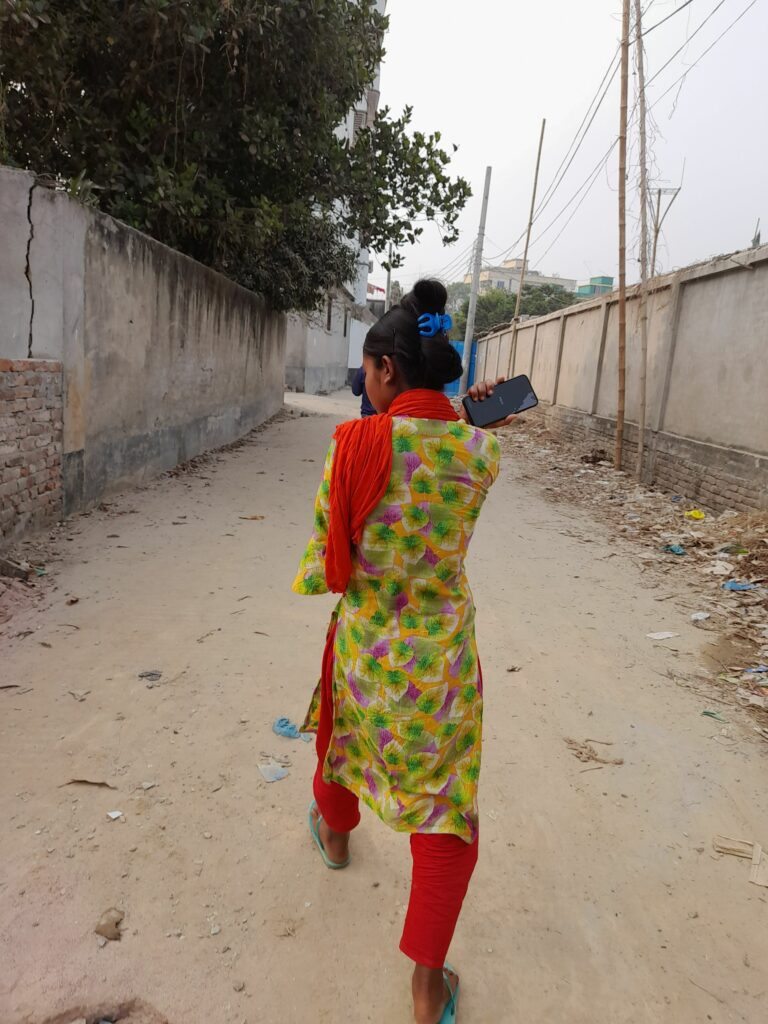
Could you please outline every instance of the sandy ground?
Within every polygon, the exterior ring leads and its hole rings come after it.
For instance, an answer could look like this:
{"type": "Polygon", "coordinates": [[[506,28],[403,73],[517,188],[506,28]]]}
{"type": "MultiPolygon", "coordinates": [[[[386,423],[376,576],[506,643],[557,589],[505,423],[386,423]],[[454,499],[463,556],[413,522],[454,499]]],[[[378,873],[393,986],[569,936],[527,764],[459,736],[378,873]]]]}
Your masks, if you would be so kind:
{"type": "MultiPolygon", "coordinates": [[[[190,474],[162,479],[68,525],[42,603],[19,611],[2,636],[2,681],[21,688],[0,691],[0,964],[0,1020],[5,1024],[62,1024],[107,1013],[147,1024],[282,1024],[409,1021],[409,968],[397,948],[408,892],[408,843],[367,814],[354,841],[354,864],[344,873],[324,869],[305,827],[314,748],[273,736],[270,723],[280,714],[300,720],[315,682],[332,598],[298,598],[288,589],[311,523],[311,502],[334,421],[355,411],[350,398],[291,398],[292,414],[190,474]],[[125,911],[123,939],[100,948],[93,927],[109,906],[125,911]],[[292,762],[286,780],[267,785],[256,768],[261,754],[287,754],[292,762]],[[115,790],[65,784],[74,777],[109,782],[115,790]],[[163,673],[153,688],[137,676],[151,668],[163,673]]],[[[768,1018],[768,890],[748,883],[749,862],[712,853],[713,834],[768,842],[767,746],[738,722],[728,728],[700,713],[712,704],[671,682],[665,671],[698,671],[705,634],[691,627],[685,593],[662,590],[588,513],[548,503],[510,456],[479,524],[470,558],[486,684],[486,724],[481,801],[481,857],[451,954],[462,975],[461,1024],[614,1024],[764,1021],[768,1018]],[[565,738],[610,742],[596,749],[622,766],[581,763],[566,746],[565,738]],[[656,645],[645,634],[668,628],[682,636],[656,645]]]]}

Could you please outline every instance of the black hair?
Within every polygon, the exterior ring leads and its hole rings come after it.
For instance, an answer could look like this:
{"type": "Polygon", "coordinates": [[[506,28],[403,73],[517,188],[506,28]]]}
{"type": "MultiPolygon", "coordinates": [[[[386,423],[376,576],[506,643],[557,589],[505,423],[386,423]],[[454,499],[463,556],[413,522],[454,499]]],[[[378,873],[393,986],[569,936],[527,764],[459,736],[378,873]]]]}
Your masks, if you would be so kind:
{"type": "Polygon", "coordinates": [[[441,391],[445,385],[457,379],[462,373],[462,358],[449,342],[446,334],[440,333],[431,338],[420,336],[417,319],[424,313],[443,314],[447,300],[447,291],[442,283],[433,279],[422,279],[368,331],[362,351],[376,360],[377,367],[381,367],[383,355],[392,357],[409,388],[420,388],[441,391]]]}

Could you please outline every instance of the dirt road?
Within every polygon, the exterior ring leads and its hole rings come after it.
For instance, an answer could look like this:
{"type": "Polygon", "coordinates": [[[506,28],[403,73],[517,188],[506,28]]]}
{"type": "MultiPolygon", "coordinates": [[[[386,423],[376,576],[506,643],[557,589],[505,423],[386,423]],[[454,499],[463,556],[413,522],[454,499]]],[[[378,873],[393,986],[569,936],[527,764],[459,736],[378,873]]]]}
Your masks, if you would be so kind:
{"type": "MultiPolygon", "coordinates": [[[[347,399],[292,399],[293,412],[238,449],[213,458],[191,474],[163,479],[69,525],[44,603],[16,615],[2,638],[2,682],[20,688],[0,691],[0,861],[0,1020],[5,1024],[59,1024],[136,1005],[130,1020],[199,1024],[409,1021],[409,970],[397,947],[408,894],[409,846],[367,814],[354,840],[354,865],[339,874],[323,869],[305,826],[314,748],[274,736],[270,725],[279,714],[301,719],[314,684],[332,598],[296,598],[288,589],[311,524],[311,504],[334,421],[355,411],[347,399]],[[93,927],[110,906],[125,910],[123,938],[100,948],[93,927]],[[290,756],[289,777],[268,786],[256,768],[261,753],[290,756]],[[82,778],[111,784],[115,789],[63,784],[82,778]],[[155,685],[137,677],[146,669],[163,672],[155,685]]],[[[697,670],[704,635],[691,626],[686,594],[660,590],[602,524],[571,508],[549,505],[510,457],[480,521],[470,558],[486,684],[486,724],[481,801],[481,858],[451,955],[463,978],[460,1024],[604,1024],[764,1022],[768,1017],[768,890],[749,883],[749,861],[712,855],[712,836],[719,834],[768,843],[767,756],[745,730],[724,737],[721,723],[701,714],[711,704],[669,681],[665,670],[697,670]],[[621,766],[580,762],[564,739],[602,741],[593,748],[621,766]],[[670,629],[681,638],[655,645],[645,634],[670,629]]]]}

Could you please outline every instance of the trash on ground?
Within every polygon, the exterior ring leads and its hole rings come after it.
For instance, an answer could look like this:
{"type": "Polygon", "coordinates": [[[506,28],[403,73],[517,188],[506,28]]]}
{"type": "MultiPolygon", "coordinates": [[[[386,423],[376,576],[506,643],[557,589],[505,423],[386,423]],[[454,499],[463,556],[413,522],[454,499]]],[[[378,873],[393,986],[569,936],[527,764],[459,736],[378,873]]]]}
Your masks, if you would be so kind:
{"type": "Polygon", "coordinates": [[[158,682],[162,677],[162,671],[158,670],[146,670],[138,673],[138,678],[144,680],[149,684],[158,682]]]}
{"type": "Polygon", "coordinates": [[[116,791],[117,787],[103,780],[93,780],[85,778],[73,778],[68,781],[60,785],[58,788],[63,788],[72,785],[82,785],[100,788],[105,788],[116,791]]]}
{"type": "Polygon", "coordinates": [[[111,821],[115,821],[123,817],[123,812],[119,810],[113,810],[107,812],[107,816],[111,821]]]}
{"type": "Polygon", "coordinates": [[[735,543],[731,543],[719,548],[717,553],[727,554],[733,556],[750,554],[749,553],[748,549],[735,543]]]}
{"type": "Polygon", "coordinates": [[[701,612],[696,612],[691,615],[691,621],[696,622],[706,621],[711,618],[711,614],[707,612],[699,611],[701,612]]]}
{"type": "Polygon", "coordinates": [[[701,570],[712,575],[726,576],[731,574],[734,570],[734,566],[727,562],[720,560],[715,560],[701,570]]]}
{"type": "Polygon", "coordinates": [[[85,701],[87,696],[92,692],[89,690],[82,691],[72,690],[67,691],[76,701],[81,702],[85,701]]]}
{"type": "Polygon", "coordinates": [[[679,637],[679,634],[669,631],[663,631],[646,634],[647,638],[657,641],[661,641],[679,637]]]}
{"type": "Polygon", "coordinates": [[[512,665],[507,668],[507,672],[510,673],[516,673],[521,671],[522,667],[523,666],[516,665],[512,665]]]}
{"type": "Polygon", "coordinates": [[[279,764],[274,758],[258,764],[259,771],[266,782],[271,783],[282,780],[287,777],[289,773],[287,769],[279,764]]]}
{"type": "Polygon", "coordinates": [[[662,549],[665,553],[669,553],[678,556],[682,556],[686,555],[686,550],[682,545],[676,544],[666,544],[662,549]]]}
{"type": "Polygon", "coordinates": [[[595,465],[608,460],[608,453],[603,449],[597,448],[593,448],[590,453],[582,456],[580,462],[587,464],[595,465]]]}
{"type": "Polygon", "coordinates": [[[737,697],[741,700],[745,702],[747,707],[753,707],[765,710],[768,710],[768,696],[756,694],[749,690],[740,687],[737,691],[737,697]]]}
{"type": "Polygon", "coordinates": [[[125,915],[123,911],[116,908],[109,908],[100,918],[95,928],[95,933],[111,941],[119,941],[121,937],[120,924],[123,920],[125,915]]]}
{"type": "Polygon", "coordinates": [[[761,664],[757,666],[744,669],[745,673],[755,674],[759,674],[768,673],[768,665],[761,664]]]}
{"type": "Polygon", "coordinates": [[[299,727],[288,718],[283,716],[278,718],[273,724],[272,728],[274,733],[285,738],[296,739],[300,739],[306,742],[312,742],[312,735],[299,732],[299,727]]]}
{"type": "Polygon", "coordinates": [[[0,576],[20,579],[26,581],[32,575],[33,569],[31,565],[27,562],[17,562],[9,558],[0,556],[0,576]]]}
{"type": "Polygon", "coordinates": [[[729,720],[725,718],[719,712],[710,709],[706,709],[700,713],[704,716],[714,719],[724,724],[728,724],[729,720]]]}
{"type": "Polygon", "coordinates": [[[611,765],[620,766],[624,764],[624,758],[611,759],[601,757],[592,745],[596,743],[600,745],[611,746],[612,742],[592,740],[588,739],[582,742],[570,738],[564,737],[564,741],[577,759],[583,762],[594,762],[603,765],[611,765]]]}
{"type": "Polygon", "coordinates": [[[753,590],[758,588],[759,584],[745,581],[739,581],[732,579],[722,584],[722,589],[731,592],[744,592],[753,590]]]}
{"type": "Polygon", "coordinates": [[[716,835],[713,839],[713,848],[718,853],[751,860],[751,868],[749,882],[760,886],[768,887],[768,858],[760,844],[716,835]]]}
{"type": "Polygon", "coordinates": [[[702,510],[695,508],[684,513],[685,517],[692,520],[697,521],[701,521],[705,519],[706,515],[702,510]]]}

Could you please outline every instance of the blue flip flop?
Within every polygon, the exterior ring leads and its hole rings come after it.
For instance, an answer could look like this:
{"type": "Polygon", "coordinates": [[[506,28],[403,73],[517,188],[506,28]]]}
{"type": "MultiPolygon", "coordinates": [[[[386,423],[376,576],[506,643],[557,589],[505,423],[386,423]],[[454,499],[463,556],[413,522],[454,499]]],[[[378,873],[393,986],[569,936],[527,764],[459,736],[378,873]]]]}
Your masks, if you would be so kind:
{"type": "Polygon", "coordinates": [[[457,984],[455,990],[452,990],[447,973],[449,971],[458,977],[457,973],[447,962],[444,966],[443,975],[446,986],[448,989],[450,997],[440,1020],[440,1024],[454,1024],[457,1018],[458,1001],[460,984],[457,979],[457,984]]]}
{"type": "Polygon", "coordinates": [[[322,819],[322,816],[318,815],[316,824],[311,812],[317,807],[316,801],[313,800],[310,806],[308,816],[308,821],[310,832],[315,843],[325,864],[329,869],[336,870],[346,868],[350,862],[349,856],[344,862],[339,863],[332,861],[328,856],[319,834],[319,823],[322,819]]]}

